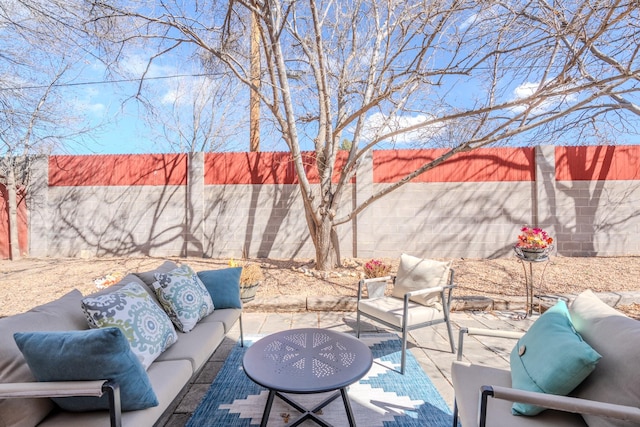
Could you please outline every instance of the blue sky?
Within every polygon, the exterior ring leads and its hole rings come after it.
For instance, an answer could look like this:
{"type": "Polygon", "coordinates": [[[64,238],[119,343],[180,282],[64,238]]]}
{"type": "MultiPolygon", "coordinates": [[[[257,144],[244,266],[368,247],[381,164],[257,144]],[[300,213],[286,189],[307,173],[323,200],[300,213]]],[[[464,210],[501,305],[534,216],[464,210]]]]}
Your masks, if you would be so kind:
{"type": "MultiPolygon", "coordinates": [[[[123,67],[130,67],[122,72],[129,77],[117,78],[113,83],[114,78],[105,77],[106,71],[98,66],[86,67],[74,81],[74,86],[63,89],[67,98],[84,121],[94,129],[89,138],[78,139],[67,145],[62,151],[72,154],[129,154],[167,152],[178,151],[167,143],[160,125],[152,126],[144,119],[151,113],[134,97],[138,90],[139,81],[137,79],[142,73],[140,68],[144,65],[140,57],[123,63],[123,67]]],[[[190,114],[189,105],[181,105],[192,100],[194,93],[185,93],[183,88],[200,84],[204,78],[170,67],[152,67],[148,75],[149,79],[145,84],[145,98],[150,104],[163,111],[168,111],[173,104],[184,109],[185,114],[190,114]]],[[[226,141],[231,150],[244,150],[244,140],[248,141],[248,136],[242,134],[226,141]]]]}
{"type": "MultiPolygon", "coordinates": [[[[197,75],[202,72],[191,45],[159,58],[147,69],[147,60],[154,52],[146,52],[138,45],[121,52],[117,69],[111,73],[93,57],[76,65],[75,75],[66,82],[73,85],[62,88],[70,110],[87,125],[95,128],[87,139],[76,139],[58,152],[76,154],[107,154],[185,151],[183,145],[169,146],[167,139],[186,143],[198,130],[191,129],[191,118],[196,110],[192,105],[215,105],[214,109],[203,109],[203,116],[209,117],[217,132],[218,149],[233,151],[246,151],[248,147],[248,102],[247,89],[241,86],[227,87],[216,80],[197,75]],[[145,101],[154,109],[149,109],[133,98],[138,90],[138,80],[146,70],[146,79],[144,86],[145,101]],[[219,96],[214,101],[202,98],[204,93],[219,96]],[[158,119],[151,125],[144,119],[153,115],[158,119]]],[[[414,114],[397,118],[396,124],[400,126],[418,123],[429,119],[429,112],[440,113],[436,108],[462,110],[471,106],[477,96],[480,105],[487,99],[483,81],[466,78],[449,76],[442,79],[444,87],[429,89],[447,101],[432,109],[428,95],[418,99],[424,103],[414,107],[414,114]]],[[[532,69],[531,75],[518,80],[500,82],[502,100],[527,96],[538,83],[526,79],[536,80],[536,70],[532,69]]],[[[433,128],[407,134],[397,139],[395,145],[385,144],[380,148],[407,147],[409,142],[424,141],[442,130],[433,128]]],[[[267,121],[262,128],[262,151],[287,150],[278,134],[269,130],[267,121]]],[[[385,109],[371,111],[368,117],[369,128],[364,131],[365,137],[386,118],[385,109]]],[[[299,126],[304,149],[309,151],[316,124],[299,126]]],[[[638,139],[620,135],[617,143],[633,143],[638,139]]],[[[536,144],[526,136],[518,139],[516,143],[536,144]]],[[[458,28],[473,25],[474,14],[458,28]]],[[[550,104],[541,104],[539,108],[544,109],[557,100],[551,100],[550,104]]],[[[517,110],[505,111],[499,114],[511,114],[517,110]]],[[[556,141],[561,144],[575,141],[556,141]]],[[[350,135],[346,131],[344,136],[347,140],[350,135]]],[[[301,99],[304,95],[293,93],[301,99]]]]}

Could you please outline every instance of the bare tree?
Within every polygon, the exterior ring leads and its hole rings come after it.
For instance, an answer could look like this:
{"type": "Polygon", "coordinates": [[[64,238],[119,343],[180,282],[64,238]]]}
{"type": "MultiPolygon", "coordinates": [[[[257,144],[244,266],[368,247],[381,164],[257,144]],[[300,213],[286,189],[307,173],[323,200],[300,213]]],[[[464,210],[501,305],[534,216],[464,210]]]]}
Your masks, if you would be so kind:
{"type": "MultiPolygon", "coordinates": [[[[142,102],[146,112],[145,117],[151,137],[157,149],[166,146],[170,151],[181,152],[211,152],[231,148],[233,143],[247,134],[247,124],[237,123],[235,119],[241,114],[241,110],[246,111],[246,98],[242,89],[236,80],[220,73],[216,75],[195,75],[172,78],[157,87],[152,96],[147,95],[142,102]],[[160,102],[152,102],[153,98],[160,102]]],[[[246,146],[236,147],[242,150],[246,146]]]]}
{"type": "Polygon", "coordinates": [[[247,0],[183,2],[168,0],[152,6],[147,3],[93,0],[85,28],[98,42],[104,57],[116,62],[120,53],[135,43],[151,50],[148,64],[188,46],[193,55],[201,59],[203,66],[224,65],[246,86],[257,93],[291,152],[305,209],[308,228],[316,249],[316,269],[329,269],[339,262],[336,227],[350,220],[370,204],[456,154],[489,145],[508,144],[529,145],[562,141],[588,143],[591,137],[604,132],[635,132],[638,121],[640,19],[637,1],[535,0],[531,2],[446,0],[420,1],[247,0]],[[350,211],[339,202],[362,157],[374,147],[447,147],[445,154],[415,170],[396,183],[384,187],[350,211]],[[252,80],[248,12],[257,17],[261,35],[263,75],[259,86],[252,80]],[[310,184],[301,153],[306,146],[313,148],[320,185],[310,184]],[[336,156],[344,138],[351,141],[347,163],[335,181],[336,156]]]}
{"type": "Polygon", "coordinates": [[[28,196],[30,155],[47,154],[64,145],[65,140],[85,136],[89,129],[80,122],[62,95],[61,90],[66,78],[70,78],[70,71],[77,58],[74,54],[73,47],[66,43],[67,35],[61,28],[58,21],[47,14],[45,10],[34,11],[29,4],[17,0],[0,3],[0,41],[2,48],[0,59],[0,181],[7,187],[9,211],[11,258],[16,259],[21,256],[18,243],[17,195],[20,190],[23,196],[28,196]]]}

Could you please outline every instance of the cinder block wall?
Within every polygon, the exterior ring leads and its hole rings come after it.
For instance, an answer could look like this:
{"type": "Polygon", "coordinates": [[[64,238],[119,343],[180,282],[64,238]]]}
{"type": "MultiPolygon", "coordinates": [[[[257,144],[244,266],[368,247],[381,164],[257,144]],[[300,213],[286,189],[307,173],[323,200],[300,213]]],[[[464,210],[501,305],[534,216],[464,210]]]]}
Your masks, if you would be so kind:
{"type": "Polygon", "coordinates": [[[599,147],[558,147],[554,149],[556,170],[553,192],[554,200],[547,208],[547,221],[554,226],[558,252],[567,256],[609,256],[638,255],[640,251],[640,163],[640,146],[601,146],[599,147]]]}
{"type": "MultiPolygon", "coordinates": [[[[230,257],[311,258],[316,254],[308,232],[301,198],[287,153],[198,153],[132,156],[55,156],[35,162],[29,205],[30,257],[129,255],[230,257]]],[[[396,257],[402,252],[438,258],[464,257],[479,258],[510,256],[520,227],[524,224],[544,226],[556,239],[558,253],[568,256],[640,255],[640,178],[637,166],[640,149],[635,147],[547,147],[481,150],[459,155],[371,204],[353,221],[338,228],[342,257],[396,257]]],[[[408,170],[438,153],[432,150],[375,152],[362,160],[355,180],[339,202],[343,212],[398,181],[408,170]]]]}
{"type": "Polygon", "coordinates": [[[396,257],[403,252],[428,257],[469,257],[476,258],[499,257],[511,254],[517,233],[522,224],[531,224],[532,201],[531,196],[532,182],[484,183],[424,183],[408,184],[380,200],[374,206],[366,224],[359,220],[359,257],[396,257]]]}

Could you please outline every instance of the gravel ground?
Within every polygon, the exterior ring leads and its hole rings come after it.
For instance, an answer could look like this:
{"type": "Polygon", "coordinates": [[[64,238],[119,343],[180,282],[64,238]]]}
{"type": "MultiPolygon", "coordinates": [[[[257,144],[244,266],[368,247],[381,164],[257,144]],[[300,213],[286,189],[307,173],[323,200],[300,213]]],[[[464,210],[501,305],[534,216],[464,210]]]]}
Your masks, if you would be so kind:
{"type": "MultiPolygon", "coordinates": [[[[110,258],[74,259],[53,258],[33,259],[29,258],[15,261],[0,260],[0,317],[23,312],[35,306],[55,299],[76,288],[86,295],[98,290],[96,282],[108,275],[122,276],[129,272],[150,270],[161,264],[165,258],[110,258]]],[[[535,264],[536,293],[547,294],[577,293],[590,288],[595,292],[616,291],[640,291],[640,257],[613,257],[575,258],[558,256],[545,263],[535,264]]],[[[330,273],[315,272],[312,260],[291,260],[261,259],[252,261],[260,263],[265,274],[265,278],[258,291],[257,298],[267,298],[278,295],[300,295],[307,296],[330,295],[355,296],[365,259],[343,259],[344,266],[330,273]]],[[[453,259],[456,287],[454,296],[524,296],[524,276],[523,265],[514,257],[498,259],[453,259]]],[[[228,260],[193,258],[168,258],[178,262],[189,264],[197,271],[227,267],[228,260]]],[[[629,314],[640,317],[640,304],[621,308],[629,314]]],[[[397,270],[397,260],[382,259],[392,265],[392,274],[397,270]]]]}

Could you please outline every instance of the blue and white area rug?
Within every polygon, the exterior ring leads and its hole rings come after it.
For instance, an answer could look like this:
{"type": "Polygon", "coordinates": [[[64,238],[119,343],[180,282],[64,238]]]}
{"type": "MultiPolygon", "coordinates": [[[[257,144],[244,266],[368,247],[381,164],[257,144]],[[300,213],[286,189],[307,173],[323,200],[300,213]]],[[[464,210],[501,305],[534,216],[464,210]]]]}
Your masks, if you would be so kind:
{"type": "MultiPolygon", "coordinates": [[[[366,376],[348,388],[348,392],[356,423],[362,427],[413,426],[448,427],[452,424],[451,411],[430,380],[411,353],[407,351],[406,370],[405,375],[399,374],[401,342],[396,335],[390,334],[361,335],[361,339],[372,349],[374,364],[366,376]]],[[[259,426],[269,391],[247,379],[242,368],[242,359],[246,348],[259,337],[245,337],[245,349],[238,344],[231,352],[206,395],[188,422],[186,427],[221,426],[259,426]]],[[[296,419],[299,413],[276,396],[268,422],[268,426],[281,426],[296,419]]],[[[324,420],[338,427],[348,425],[343,402],[339,397],[323,409],[320,415],[324,420]]],[[[293,395],[294,399],[308,408],[323,400],[330,394],[314,394],[310,395],[293,395]]],[[[314,422],[307,420],[301,426],[316,426],[314,422]]]]}

